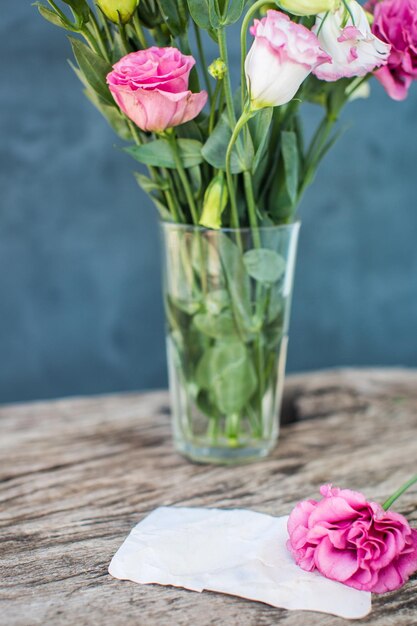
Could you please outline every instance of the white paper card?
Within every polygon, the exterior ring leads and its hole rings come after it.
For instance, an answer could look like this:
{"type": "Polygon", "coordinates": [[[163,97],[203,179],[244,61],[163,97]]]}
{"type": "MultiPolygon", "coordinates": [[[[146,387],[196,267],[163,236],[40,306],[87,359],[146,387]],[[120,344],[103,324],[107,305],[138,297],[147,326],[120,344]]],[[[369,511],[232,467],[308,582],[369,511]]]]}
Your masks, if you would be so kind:
{"type": "Polygon", "coordinates": [[[265,603],[277,607],[325,612],[347,618],[361,618],[368,614],[371,608],[371,594],[353,589],[342,584],[327,579],[316,572],[305,572],[295,564],[286,547],[288,517],[275,517],[243,509],[223,510],[217,509],[160,507],[135,526],[113,558],[109,567],[109,573],[116,578],[129,580],[143,584],[171,585],[197,591],[209,590],[238,596],[265,603]]]}

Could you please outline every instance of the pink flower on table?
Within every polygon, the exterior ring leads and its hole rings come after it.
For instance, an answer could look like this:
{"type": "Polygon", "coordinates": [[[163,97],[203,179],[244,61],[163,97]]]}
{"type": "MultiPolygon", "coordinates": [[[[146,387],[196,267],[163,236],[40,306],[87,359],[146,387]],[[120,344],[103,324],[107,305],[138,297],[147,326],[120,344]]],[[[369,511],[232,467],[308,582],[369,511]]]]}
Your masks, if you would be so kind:
{"type": "Polygon", "coordinates": [[[331,82],[342,78],[364,76],[376,68],[386,64],[390,50],[390,45],[375,36],[371,31],[365,11],[356,0],[346,0],[351,14],[350,16],[344,4],[334,13],[322,14],[318,15],[313,30],[317,35],[321,46],[331,57],[331,61],[321,65],[313,72],[319,79],[331,82]]]}
{"type": "Polygon", "coordinates": [[[305,27],[290,20],[288,16],[276,10],[267,10],[267,16],[260,20],[256,20],[250,30],[255,40],[246,58],[245,68],[248,87],[251,97],[251,109],[256,110],[266,107],[283,105],[288,102],[294,97],[302,82],[306,79],[310,72],[322,63],[331,59],[320,47],[317,37],[305,27]]]}
{"type": "Polygon", "coordinates": [[[387,65],[375,72],[375,75],[384,87],[390,97],[396,100],[402,100],[406,98],[411,82],[417,79],[417,0],[384,0],[380,2],[370,2],[365,8],[374,14],[374,20],[371,31],[380,39],[392,45],[387,65]]]}
{"type": "Polygon", "coordinates": [[[182,124],[196,117],[202,110],[207,100],[207,92],[192,93],[188,88],[189,74],[195,63],[194,57],[184,55],[176,48],[152,48],[131,53],[122,58],[113,66],[113,70],[107,75],[107,83],[115,101],[122,111],[140,128],[145,131],[160,132],[172,127],[182,124]]]}
{"type": "Polygon", "coordinates": [[[297,564],[303,569],[309,571],[317,570],[325,576],[357,589],[381,593],[394,590],[402,586],[417,569],[417,530],[411,529],[406,519],[401,515],[390,510],[386,511],[377,503],[367,501],[364,495],[359,492],[334,488],[330,485],[325,485],[319,490],[323,497],[320,501],[310,500],[302,501],[293,510],[288,521],[289,538],[287,546],[293,555],[297,564]]]}

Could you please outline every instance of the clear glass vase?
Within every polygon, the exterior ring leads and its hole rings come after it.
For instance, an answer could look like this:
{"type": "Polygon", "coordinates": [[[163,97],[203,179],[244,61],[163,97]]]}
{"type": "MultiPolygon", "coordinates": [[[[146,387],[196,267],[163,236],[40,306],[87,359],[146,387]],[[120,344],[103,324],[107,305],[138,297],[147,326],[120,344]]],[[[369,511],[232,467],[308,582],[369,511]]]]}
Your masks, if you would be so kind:
{"type": "Polygon", "coordinates": [[[276,443],[279,429],[279,415],[285,371],[290,306],[299,228],[299,223],[253,229],[248,228],[212,230],[186,225],[161,223],[164,257],[164,297],[167,325],[168,370],[171,396],[174,440],[177,450],[190,459],[201,462],[230,464],[251,461],[266,456],[276,443]]]}

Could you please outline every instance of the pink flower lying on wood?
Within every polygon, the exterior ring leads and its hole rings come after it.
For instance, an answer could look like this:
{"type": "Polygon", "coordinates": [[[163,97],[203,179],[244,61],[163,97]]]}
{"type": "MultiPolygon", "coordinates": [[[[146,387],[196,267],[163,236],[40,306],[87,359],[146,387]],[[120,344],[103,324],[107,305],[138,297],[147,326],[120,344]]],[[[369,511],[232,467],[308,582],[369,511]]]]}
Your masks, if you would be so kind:
{"type": "Polygon", "coordinates": [[[390,510],[386,511],[377,503],[367,501],[364,495],[359,492],[334,488],[330,485],[323,485],[320,490],[323,497],[320,501],[308,500],[300,502],[293,510],[288,521],[289,538],[287,546],[293,555],[297,564],[303,569],[309,571],[317,570],[326,577],[343,583],[356,589],[381,593],[394,590],[402,586],[417,569],[417,530],[411,529],[406,519],[401,515],[390,510]]]}
{"type": "Polygon", "coordinates": [[[107,82],[114,99],[122,111],[140,128],[145,131],[160,132],[172,127],[182,124],[196,117],[201,111],[207,100],[207,92],[192,93],[188,88],[189,74],[195,63],[194,57],[183,55],[177,48],[165,48],[151,47],[151,48],[128,54],[117,62],[113,67],[113,71],[107,75],[107,82]]]}
{"type": "Polygon", "coordinates": [[[417,79],[417,0],[384,0],[380,2],[371,2],[365,7],[374,13],[374,20],[371,31],[380,39],[392,45],[387,65],[375,72],[375,76],[382,84],[390,97],[396,100],[402,100],[406,98],[411,82],[417,79]]]}

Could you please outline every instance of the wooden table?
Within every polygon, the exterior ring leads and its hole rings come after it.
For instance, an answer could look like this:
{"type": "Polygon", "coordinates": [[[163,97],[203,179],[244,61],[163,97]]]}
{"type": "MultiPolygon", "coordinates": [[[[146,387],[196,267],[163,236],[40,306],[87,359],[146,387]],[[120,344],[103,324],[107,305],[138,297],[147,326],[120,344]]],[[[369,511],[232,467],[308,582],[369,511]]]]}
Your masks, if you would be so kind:
{"type": "MultiPolygon", "coordinates": [[[[109,561],[133,525],[158,505],[243,507],[275,515],[287,514],[299,499],[314,496],[322,483],[328,482],[364,491],[371,498],[381,502],[416,471],[417,371],[393,370],[345,370],[288,377],[285,399],[285,418],[298,420],[282,429],[278,447],[270,458],[255,465],[230,468],[193,465],[176,454],[171,445],[168,393],[128,394],[8,406],[0,408],[0,622],[2,626],[56,625],[191,626],[264,626],[279,623],[288,626],[339,626],[350,622],[324,614],[286,611],[224,595],[206,592],[199,594],[173,588],[139,585],[112,579],[107,572],[109,561]]],[[[376,626],[408,626],[417,623],[416,576],[402,590],[374,598],[372,614],[360,623],[376,626]]],[[[395,508],[417,526],[417,491],[415,487],[397,501],[395,508]]]]}

